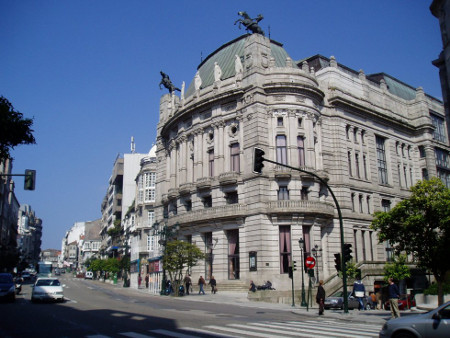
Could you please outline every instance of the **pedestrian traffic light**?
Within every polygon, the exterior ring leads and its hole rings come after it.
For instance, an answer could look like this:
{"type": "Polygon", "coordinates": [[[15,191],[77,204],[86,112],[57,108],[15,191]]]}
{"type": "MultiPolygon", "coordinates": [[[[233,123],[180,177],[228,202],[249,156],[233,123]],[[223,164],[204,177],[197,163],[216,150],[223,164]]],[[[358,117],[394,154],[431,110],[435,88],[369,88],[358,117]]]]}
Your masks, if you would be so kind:
{"type": "Polygon", "coordinates": [[[289,278],[292,279],[293,277],[293,271],[294,271],[298,270],[296,268],[296,261],[292,261],[290,267],[289,265],[288,270],[289,278]]]}
{"type": "Polygon", "coordinates": [[[265,160],[263,156],[264,156],[265,152],[262,149],[254,147],[254,166],[253,171],[256,173],[260,174],[262,173],[262,169],[264,166],[263,161],[265,160]]]}
{"type": "Polygon", "coordinates": [[[36,172],[36,170],[25,169],[25,173],[24,186],[24,190],[35,190],[36,172]]]}
{"type": "Polygon", "coordinates": [[[345,265],[346,264],[353,259],[352,254],[351,256],[352,250],[351,251],[352,244],[346,244],[348,243],[344,244],[344,249],[343,256],[345,265]]]}
{"type": "Polygon", "coordinates": [[[341,267],[341,257],[339,253],[335,254],[334,253],[335,259],[335,267],[338,272],[342,270],[341,267]]]}

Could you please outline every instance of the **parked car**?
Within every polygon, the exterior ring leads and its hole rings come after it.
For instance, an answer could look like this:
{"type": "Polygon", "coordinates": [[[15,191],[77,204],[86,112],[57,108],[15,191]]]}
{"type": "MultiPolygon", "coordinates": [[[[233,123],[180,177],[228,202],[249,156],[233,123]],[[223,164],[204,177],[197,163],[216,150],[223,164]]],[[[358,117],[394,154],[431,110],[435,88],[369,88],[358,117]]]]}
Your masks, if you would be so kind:
{"type": "Polygon", "coordinates": [[[32,277],[30,273],[25,271],[26,272],[22,272],[21,277],[22,277],[24,281],[29,281],[33,278],[32,277]]]}
{"type": "Polygon", "coordinates": [[[83,278],[88,279],[93,279],[93,273],[92,271],[88,271],[85,273],[85,277],[83,278]]]}
{"type": "MultiPolygon", "coordinates": [[[[398,302],[399,310],[406,310],[416,306],[416,302],[414,297],[410,295],[401,295],[399,298],[398,302]]],[[[384,307],[385,310],[390,310],[390,305],[389,300],[385,302],[384,307]]]]}
{"type": "Polygon", "coordinates": [[[15,285],[12,274],[8,273],[0,273],[0,299],[5,300],[12,302],[14,302],[16,293],[15,289],[15,285]]]}
{"type": "Polygon", "coordinates": [[[31,300],[32,302],[48,300],[55,301],[64,302],[63,286],[57,278],[38,278],[32,288],[31,300]]]}
{"type": "Polygon", "coordinates": [[[379,334],[379,338],[390,337],[415,337],[419,338],[424,337],[430,337],[437,338],[450,336],[450,302],[446,302],[446,303],[429,312],[416,315],[412,315],[394,319],[392,319],[386,322],[379,334]]]}
{"type": "MultiPolygon", "coordinates": [[[[343,291],[338,291],[333,294],[325,299],[324,304],[325,309],[343,309],[344,305],[343,298],[343,291]]],[[[348,291],[348,309],[359,309],[359,303],[358,299],[353,296],[352,291],[348,291]]],[[[363,300],[364,309],[369,310],[372,308],[371,303],[369,297],[365,296],[363,300]]]]}

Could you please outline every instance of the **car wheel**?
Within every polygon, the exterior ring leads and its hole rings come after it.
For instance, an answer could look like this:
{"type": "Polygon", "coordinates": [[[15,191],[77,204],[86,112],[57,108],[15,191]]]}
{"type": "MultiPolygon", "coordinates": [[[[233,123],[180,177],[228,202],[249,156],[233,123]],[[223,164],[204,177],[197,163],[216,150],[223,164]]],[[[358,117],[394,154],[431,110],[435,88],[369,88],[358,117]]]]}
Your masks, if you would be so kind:
{"type": "Polygon", "coordinates": [[[399,331],[401,332],[397,332],[393,337],[394,338],[415,338],[417,337],[413,334],[407,331],[399,331]]]}
{"type": "Polygon", "coordinates": [[[368,302],[365,307],[366,310],[371,310],[371,306],[368,302]]]}

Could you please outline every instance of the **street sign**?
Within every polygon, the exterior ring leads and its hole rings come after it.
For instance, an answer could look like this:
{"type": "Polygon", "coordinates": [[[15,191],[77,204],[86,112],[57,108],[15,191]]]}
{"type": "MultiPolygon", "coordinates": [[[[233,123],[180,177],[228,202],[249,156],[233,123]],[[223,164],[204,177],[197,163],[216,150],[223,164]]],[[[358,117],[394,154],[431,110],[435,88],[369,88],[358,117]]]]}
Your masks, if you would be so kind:
{"type": "Polygon", "coordinates": [[[314,258],[312,257],[307,257],[305,261],[305,266],[310,269],[314,268],[315,264],[316,263],[314,258]]]}

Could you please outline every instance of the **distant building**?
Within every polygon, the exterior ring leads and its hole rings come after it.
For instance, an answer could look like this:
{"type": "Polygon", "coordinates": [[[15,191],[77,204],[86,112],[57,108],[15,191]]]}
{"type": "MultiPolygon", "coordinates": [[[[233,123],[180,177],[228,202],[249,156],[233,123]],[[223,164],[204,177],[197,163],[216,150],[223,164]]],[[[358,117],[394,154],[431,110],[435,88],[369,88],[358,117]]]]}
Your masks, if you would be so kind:
{"type": "Polygon", "coordinates": [[[338,63],[335,58],[318,55],[294,63],[281,44],[258,34],[242,36],[219,47],[198,65],[196,77],[180,97],[169,94],[163,95],[160,102],[160,120],[157,128],[155,221],[160,225],[179,229],[175,237],[196,244],[206,255],[206,259],[192,269],[194,279],[201,275],[209,279],[213,275],[223,288],[247,290],[250,280],[260,283],[270,280],[279,292],[290,290],[291,286],[288,270],[293,261],[297,261],[296,281],[301,279],[301,257],[316,256],[315,274],[326,281],[327,290],[335,291],[342,283],[334,267],[334,254],[341,251],[338,211],[329,190],[313,175],[265,162],[262,174],[253,173],[254,147],[264,149],[266,159],[308,171],[326,180],[337,198],[342,212],[345,242],[352,244],[354,261],[361,270],[367,290],[372,291],[383,278],[383,264],[392,257],[389,244],[378,242],[377,235],[370,227],[374,212],[389,209],[410,194],[409,188],[422,179],[437,175],[449,186],[449,149],[447,119],[442,102],[426,94],[422,88],[414,88],[384,73],[367,75],[338,63]],[[305,242],[300,248],[299,239],[305,242]]]}
{"type": "Polygon", "coordinates": [[[58,267],[59,255],[60,257],[61,252],[60,250],[52,249],[44,249],[46,250],[42,250],[39,261],[51,262],[52,263],[52,267],[54,268],[58,267]]]}
{"type": "Polygon", "coordinates": [[[19,261],[20,250],[17,246],[17,221],[19,206],[20,206],[14,191],[15,186],[13,178],[10,176],[1,176],[12,174],[12,159],[8,159],[3,161],[0,160],[0,271],[13,271],[19,261]]]}
{"type": "Polygon", "coordinates": [[[85,268],[85,262],[93,257],[100,258],[99,251],[101,244],[101,237],[100,233],[102,224],[100,219],[93,221],[89,222],[85,222],[85,230],[80,252],[81,260],[83,267],[83,271],[85,268]]]}
{"type": "Polygon", "coordinates": [[[18,214],[18,233],[17,242],[20,252],[21,262],[25,262],[30,265],[35,266],[40,259],[41,253],[42,222],[42,220],[36,217],[35,213],[29,205],[24,204],[20,206],[18,214]]]}

